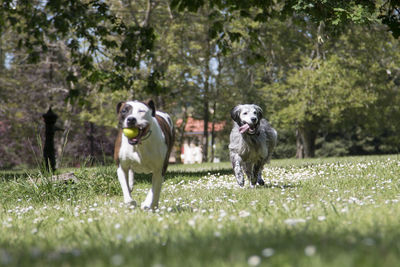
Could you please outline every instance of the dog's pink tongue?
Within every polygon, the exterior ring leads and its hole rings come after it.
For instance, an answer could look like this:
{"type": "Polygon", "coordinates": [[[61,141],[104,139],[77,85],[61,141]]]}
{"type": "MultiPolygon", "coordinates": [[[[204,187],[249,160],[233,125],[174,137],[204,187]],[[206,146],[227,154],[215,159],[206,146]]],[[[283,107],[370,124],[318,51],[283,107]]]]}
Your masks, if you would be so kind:
{"type": "Polygon", "coordinates": [[[243,134],[244,133],[251,127],[247,124],[245,124],[243,125],[239,128],[239,132],[243,134]]]}

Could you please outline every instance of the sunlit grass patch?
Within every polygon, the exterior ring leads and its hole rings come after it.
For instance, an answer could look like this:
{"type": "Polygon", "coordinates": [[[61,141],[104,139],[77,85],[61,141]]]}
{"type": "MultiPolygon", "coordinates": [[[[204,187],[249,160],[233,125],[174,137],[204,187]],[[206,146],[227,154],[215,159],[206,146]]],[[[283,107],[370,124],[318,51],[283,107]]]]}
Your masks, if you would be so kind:
{"type": "MultiPolygon", "coordinates": [[[[392,156],[301,160],[284,160],[274,161],[263,170],[266,186],[253,189],[238,187],[229,163],[185,166],[171,164],[162,192],[159,208],[154,211],[145,211],[124,205],[114,166],[94,168],[82,168],[74,170],[77,182],[50,181],[32,174],[14,179],[3,179],[0,185],[0,265],[10,266],[77,265],[104,266],[228,266],[397,266],[400,261],[400,205],[400,186],[400,157],[392,156]]],[[[138,175],[133,193],[134,199],[139,203],[143,201],[150,186],[149,176],[138,175]]]]}

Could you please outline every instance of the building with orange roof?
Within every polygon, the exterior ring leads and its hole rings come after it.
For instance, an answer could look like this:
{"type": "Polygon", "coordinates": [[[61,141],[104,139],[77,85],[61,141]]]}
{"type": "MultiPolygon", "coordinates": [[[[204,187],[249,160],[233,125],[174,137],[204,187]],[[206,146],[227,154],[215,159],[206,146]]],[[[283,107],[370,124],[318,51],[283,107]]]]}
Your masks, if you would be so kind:
{"type": "MultiPolygon", "coordinates": [[[[189,116],[184,127],[183,137],[183,141],[180,149],[181,151],[181,159],[184,164],[201,163],[203,159],[203,145],[205,141],[204,130],[204,120],[198,120],[189,116]]],[[[227,122],[223,121],[214,123],[214,133],[221,132],[224,128],[226,123],[227,122]]],[[[208,126],[208,132],[209,134],[213,132],[213,123],[209,121],[208,126]]],[[[177,128],[180,128],[182,126],[183,120],[179,119],[176,123],[177,128]]],[[[209,138],[209,145],[211,145],[211,138],[209,138]]],[[[218,161],[218,159],[214,158],[213,161],[218,161]]]]}

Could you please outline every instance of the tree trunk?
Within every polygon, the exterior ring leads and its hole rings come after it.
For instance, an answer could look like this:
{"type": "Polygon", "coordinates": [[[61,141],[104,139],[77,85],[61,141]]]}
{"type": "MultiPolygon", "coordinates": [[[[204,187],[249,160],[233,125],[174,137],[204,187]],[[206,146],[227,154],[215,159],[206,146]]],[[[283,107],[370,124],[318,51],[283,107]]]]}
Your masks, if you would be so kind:
{"type": "Polygon", "coordinates": [[[203,107],[203,112],[204,112],[203,116],[204,120],[203,135],[203,152],[203,162],[207,162],[208,160],[208,133],[209,113],[209,109],[208,90],[208,80],[205,84],[205,93],[203,107]]]}
{"type": "Polygon", "coordinates": [[[215,87],[215,91],[213,107],[212,129],[211,136],[211,160],[214,161],[215,153],[215,147],[214,149],[216,136],[215,129],[215,125],[217,117],[217,102],[219,98],[220,78],[221,78],[222,66],[220,55],[218,53],[217,57],[218,67],[218,73],[216,77],[215,87]]]}
{"type": "Polygon", "coordinates": [[[300,133],[299,129],[296,129],[296,158],[302,159],[303,157],[304,159],[304,147],[302,142],[300,133]]]}
{"type": "Polygon", "coordinates": [[[0,74],[5,68],[5,53],[3,49],[2,48],[2,37],[0,34],[0,74]]]}
{"type": "MultiPolygon", "coordinates": [[[[211,139],[211,162],[215,161],[214,160],[215,154],[214,144],[215,146],[215,113],[214,114],[212,122],[211,139]]],[[[215,108],[216,104],[214,101],[214,108],[215,108]]],[[[214,113],[215,111],[215,109],[214,109],[214,113]]]]}
{"type": "Polygon", "coordinates": [[[298,129],[301,139],[302,144],[304,149],[304,158],[311,158],[315,156],[315,146],[317,135],[317,130],[315,130],[311,127],[303,127],[305,128],[300,128],[298,129]]]}
{"type": "Polygon", "coordinates": [[[209,104],[210,98],[209,96],[210,92],[210,87],[209,80],[211,75],[210,68],[210,41],[208,37],[207,36],[206,43],[206,50],[204,63],[205,65],[204,81],[204,85],[203,112],[204,112],[203,117],[204,121],[203,136],[204,136],[203,141],[203,162],[207,162],[208,160],[208,142],[209,138],[208,131],[208,124],[210,120],[209,117],[209,104]]]}
{"type": "Polygon", "coordinates": [[[186,108],[185,106],[182,120],[182,124],[180,125],[179,132],[178,141],[179,139],[179,154],[176,159],[177,161],[177,163],[182,163],[181,152],[182,154],[182,148],[184,145],[184,140],[185,128],[187,123],[188,117],[187,110],[187,106],[186,108]]]}
{"type": "MultiPolygon", "coordinates": [[[[315,145],[318,132],[318,127],[314,126],[318,124],[318,118],[313,118],[314,120],[310,122],[305,122],[305,125],[303,127],[299,127],[296,131],[296,148],[297,146],[296,157],[299,158],[310,158],[315,156],[315,145]]],[[[323,49],[323,45],[324,41],[323,38],[325,26],[324,22],[320,22],[317,31],[317,37],[315,47],[315,52],[312,53],[311,58],[313,58],[313,55],[316,54],[316,58],[324,60],[325,58],[325,53],[323,49]]],[[[319,68],[319,61],[317,61],[317,66],[309,65],[313,70],[319,68]]],[[[310,102],[309,105],[313,105],[310,102]]]]}
{"type": "Polygon", "coordinates": [[[89,135],[86,137],[88,138],[90,151],[89,150],[90,158],[90,164],[93,165],[95,161],[95,141],[94,132],[95,134],[94,124],[91,122],[89,122],[89,135]]]}

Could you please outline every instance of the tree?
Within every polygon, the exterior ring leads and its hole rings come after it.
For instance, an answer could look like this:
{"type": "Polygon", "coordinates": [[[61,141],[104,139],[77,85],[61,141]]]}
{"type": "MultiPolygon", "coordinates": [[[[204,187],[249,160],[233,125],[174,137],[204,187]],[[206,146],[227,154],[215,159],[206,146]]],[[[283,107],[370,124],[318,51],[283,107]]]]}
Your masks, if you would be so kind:
{"type": "MultiPolygon", "coordinates": [[[[157,101],[157,107],[172,114],[174,119],[192,116],[214,123],[221,120],[230,121],[229,111],[235,104],[247,102],[256,103],[263,107],[265,115],[278,130],[281,142],[277,151],[285,156],[294,154],[296,129],[299,134],[298,144],[311,155],[329,141],[346,140],[341,153],[378,153],[397,150],[399,123],[383,119],[388,117],[399,118],[399,95],[398,44],[378,22],[378,16],[395,9],[395,1],[378,2],[371,6],[371,1],[221,1],[114,0],[100,1],[13,1],[1,0],[0,28],[2,36],[0,44],[0,114],[1,118],[0,131],[6,130],[8,135],[0,135],[1,141],[11,145],[1,149],[11,166],[20,163],[21,155],[36,139],[35,135],[42,131],[40,118],[50,105],[60,117],[61,127],[65,130],[57,143],[58,153],[71,163],[83,162],[75,159],[77,154],[103,161],[103,155],[111,154],[116,124],[115,105],[123,99],[144,99],[150,97],[157,101]],[[29,107],[16,107],[15,102],[33,102],[29,107]],[[356,24],[369,25],[362,28],[356,24]]],[[[225,152],[229,126],[218,143],[218,153],[225,152]]],[[[27,162],[34,163],[34,156],[30,154],[27,162]]],[[[215,133],[211,133],[211,143],[215,143],[215,133]]],[[[395,21],[397,14],[392,12],[390,18],[395,21]]],[[[215,153],[204,146],[206,152],[215,153]]],[[[41,151],[34,144],[34,151],[41,151]]]]}
{"type": "MultiPolygon", "coordinates": [[[[77,82],[78,75],[93,83],[106,84],[115,89],[130,88],[132,79],[119,75],[118,71],[138,68],[142,59],[152,57],[148,52],[152,50],[155,36],[153,30],[145,21],[141,25],[126,23],[112,13],[109,5],[105,2],[100,0],[88,1],[81,0],[75,1],[60,1],[56,0],[40,1],[22,1],[2,0],[0,14],[0,33],[7,29],[11,29],[18,34],[18,46],[26,48],[29,56],[28,60],[33,63],[39,60],[41,55],[49,50],[48,44],[59,39],[67,40],[67,44],[75,69],[70,71],[66,79],[70,82],[77,82]],[[111,57],[115,72],[102,69],[98,64],[104,57],[111,57]],[[109,54],[114,48],[118,48],[117,53],[109,54]],[[115,36],[121,36],[120,40],[115,40],[115,36]]],[[[71,89],[70,96],[76,96],[81,92],[77,89],[71,89]]]]}
{"type": "MultiPolygon", "coordinates": [[[[346,33],[338,37],[326,41],[324,45],[323,57],[312,57],[306,56],[302,57],[299,65],[281,77],[280,83],[274,83],[264,88],[269,97],[271,105],[278,111],[275,115],[277,120],[288,127],[293,126],[298,132],[305,157],[314,157],[316,148],[315,142],[320,132],[339,125],[347,128],[354,125],[356,120],[358,125],[369,125],[370,131],[373,123],[382,112],[377,112],[376,107],[385,109],[386,105],[376,104],[382,101],[388,101],[387,96],[396,87],[389,79],[387,72],[393,62],[398,62],[397,45],[391,45],[382,40],[391,39],[380,29],[371,29],[367,34],[362,27],[350,27],[346,33]]],[[[316,49],[321,49],[318,45],[311,51],[304,51],[306,55],[317,55],[316,49]]],[[[309,35],[317,39],[317,35],[310,32],[309,35]]],[[[398,43],[394,39],[392,43],[398,43]]]]}
{"type": "MultiPolygon", "coordinates": [[[[251,18],[255,21],[264,22],[272,18],[290,18],[294,15],[306,16],[311,21],[317,25],[323,22],[330,32],[340,31],[347,28],[348,24],[358,24],[369,25],[379,21],[388,27],[395,38],[400,37],[400,2],[397,0],[388,0],[378,1],[368,0],[364,1],[350,0],[349,1],[335,0],[328,1],[324,0],[294,0],[286,1],[282,0],[276,1],[251,1],[243,0],[221,1],[211,1],[171,0],[171,6],[182,12],[185,11],[195,12],[205,5],[209,5],[213,8],[226,14],[226,21],[230,21],[231,15],[238,12],[242,18],[251,18]]],[[[217,35],[232,37],[229,30],[223,23],[214,24],[214,30],[217,35]],[[219,33],[227,33],[224,35],[219,33]]]]}
{"type": "MultiPolygon", "coordinates": [[[[220,49],[225,53],[230,49],[230,43],[240,40],[242,35],[226,26],[237,15],[243,18],[249,18],[256,22],[266,22],[270,18],[289,18],[295,15],[307,16],[309,20],[317,24],[324,22],[328,31],[335,32],[346,27],[350,22],[360,24],[369,24],[379,20],[389,27],[395,37],[400,35],[400,19],[398,10],[399,4],[397,0],[381,1],[359,1],[355,0],[345,1],[340,0],[328,1],[323,0],[260,1],[237,0],[229,1],[202,1],[182,0],[162,1],[150,0],[136,4],[132,1],[111,1],[94,0],[89,2],[84,0],[70,1],[65,0],[25,1],[1,0],[0,21],[0,33],[10,29],[20,34],[18,42],[19,46],[27,48],[30,61],[34,62],[38,60],[40,55],[47,51],[49,41],[63,39],[68,40],[67,44],[75,69],[70,71],[67,80],[74,82],[78,79],[77,75],[84,77],[87,81],[118,90],[131,88],[134,77],[126,74],[139,68],[143,60],[152,62],[155,38],[155,25],[151,23],[151,19],[158,5],[166,5],[171,16],[171,8],[183,13],[187,10],[195,12],[205,7],[214,12],[207,14],[210,19],[209,32],[209,39],[216,39],[220,49]],[[108,69],[103,69],[98,62],[108,57],[113,67],[112,71],[108,69]],[[132,12],[138,5],[142,6],[145,2],[143,19],[138,19],[136,13],[132,12]],[[130,12],[129,16],[123,16],[118,7],[127,8],[130,12]],[[214,15],[219,15],[219,19],[213,19],[214,15]],[[134,20],[126,20],[127,17],[134,20]],[[120,73],[126,71],[124,75],[120,73]]],[[[160,89],[158,81],[163,75],[155,68],[148,77],[147,90],[156,91],[160,89]]],[[[80,89],[70,89],[70,96],[77,96],[81,93],[80,89]]],[[[252,41],[257,43],[257,36],[253,35],[252,41]]]]}

